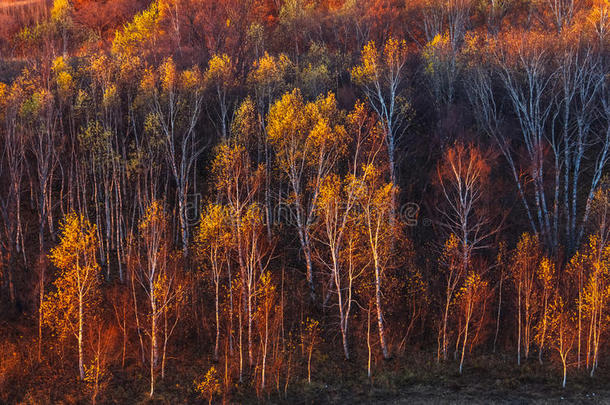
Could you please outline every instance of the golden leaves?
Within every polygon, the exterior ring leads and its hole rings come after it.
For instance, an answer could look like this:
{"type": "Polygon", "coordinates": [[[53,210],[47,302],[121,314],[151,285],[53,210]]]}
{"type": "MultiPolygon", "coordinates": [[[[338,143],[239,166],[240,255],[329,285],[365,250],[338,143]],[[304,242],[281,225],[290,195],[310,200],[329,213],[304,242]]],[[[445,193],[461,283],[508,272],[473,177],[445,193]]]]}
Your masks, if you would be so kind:
{"type": "Polygon", "coordinates": [[[252,98],[246,97],[242,102],[236,111],[235,116],[231,124],[231,132],[239,144],[245,145],[247,148],[255,143],[260,135],[260,118],[252,98]]]}
{"type": "Polygon", "coordinates": [[[351,73],[353,81],[360,85],[365,85],[370,82],[372,82],[379,73],[379,63],[380,55],[374,41],[370,41],[363,47],[361,59],[361,64],[353,68],[351,73]]]}
{"type": "Polygon", "coordinates": [[[207,70],[204,74],[204,80],[208,86],[215,84],[219,86],[224,86],[229,87],[235,84],[236,80],[236,74],[234,65],[232,59],[226,54],[215,54],[209,61],[207,70]]]}
{"type": "Polygon", "coordinates": [[[371,41],[363,47],[361,57],[361,63],[352,69],[351,73],[353,81],[357,84],[363,86],[367,86],[374,82],[378,82],[382,76],[388,73],[392,75],[397,73],[405,62],[408,54],[408,48],[405,40],[400,40],[390,37],[386,42],[381,50],[377,47],[374,41],[371,41]]]}
{"type": "Polygon", "coordinates": [[[72,212],[67,215],[60,228],[61,229],[60,244],[52,249],[50,257],[52,263],[63,271],[76,270],[83,265],[98,266],[95,257],[95,250],[97,247],[97,230],[96,225],[90,223],[84,216],[72,212]]]}
{"type": "Polygon", "coordinates": [[[71,17],[72,7],[69,0],[54,0],[53,5],[51,9],[51,16],[52,20],[61,25],[65,25],[69,23],[71,17]]]}
{"type": "Polygon", "coordinates": [[[486,289],[488,284],[487,281],[483,280],[480,274],[475,271],[470,271],[466,277],[463,284],[458,293],[456,299],[463,300],[465,299],[470,300],[474,297],[479,295],[482,291],[486,289]]]}
{"type": "Polygon", "coordinates": [[[265,52],[264,55],[253,63],[252,69],[248,76],[248,83],[255,88],[257,92],[272,91],[276,88],[282,86],[286,80],[286,75],[292,67],[292,63],[288,57],[284,54],[280,54],[278,57],[272,56],[265,52]]]}
{"type": "Polygon", "coordinates": [[[194,242],[196,250],[196,254],[201,262],[211,262],[214,271],[220,271],[216,267],[220,252],[228,249],[232,242],[231,223],[230,211],[228,207],[224,205],[215,203],[210,203],[204,209],[202,213],[195,237],[194,242]]]}
{"type": "Polygon", "coordinates": [[[403,64],[406,59],[408,51],[407,47],[406,40],[399,40],[395,38],[391,37],[385,42],[383,54],[385,65],[391,67],[395,67],[403,64]]]}
{"type": "Polygon", "coordinates": [[[219,394],[221,388],[217,370],[212,366],[206,373],[201,381],[194,381],[196,391],[203,397],[208,399],[210,403],[214,395],[219,394]]]}
{"type": "Polygon", "coordinates": [[[166,92],[173,92],[177,84],[178,74],[176,69],[176,65],[171,57],[165,59],[163,63],[159,68],[159,78],[162,90],[166,92]]]}
{"type": "Polygon", "coordinates": [[[165,229],[165,225],[167,221],[167,216],[161,202],[156,200],[149,204],[142,219],[139,224],[139,229],[141,233],[146,233],[148,232],[157,233],[165,229]]]}
{"type": "Polygon", "coordinates": [[[289,173],[302,165],[298,162],[304,162],[306,166],[313,170],[320,169],[320,165],[324,165],[333,162],[335,158],[344,152],[347,133],[342,123],[343,117],[337,106],[336,100],[333,93],[320,97],[314,102],[305,102],[299,90],[296,89],[286,94],[271,107],[267,119],[267,130],[270,142],[276,149],[280,166],[284,172],[289,173]]]}
{"type": "Polygon", "coordinates": [[[116,54],[131,56],[140,54],[145,55],[155,50],[154,43],[161,32],[160,27],[161,15],[158,2],[154,0],[147,9],[135,16],[132,22],[125,26],[123,30],[117,30],[115,34],[115,38],[112,45],[112,52],[116,54]]]}
{"type": "Polygon", "coordinates": [[[88,221],[84,216],[72,212],[67,215],[60,227],[60,242],[51,252],[50,257],[51,261],[60,271],[59,275],[53,283],[56,289],[46,295],[43,303],[44,323],[63,336],[77,333],[77,324],[79,316],[79,305],[82,305],[84,312],[88,312],[94,309],[94,303],[98,300],[99,272],[100,268],[97,262],[96,255],[98,243],[96,226],[88,221]]]}
{"type": "Polygon", "coordinates": [[[438,70],[442,68],[442,65],[450,61],[453,56],[452,44],[448,34],[438,34],[429,42],[425,46],[422,53],[423,60],[425,61],[425,69],[427,74],[432,75],[438,70]]]}
{"type": "Polygon", "coordinates": [[[543,283],[544,287],[546,290],[550,289],[555,275],[555,265],[549,258],[545,257],[541,261],[538,269],[538,276],[539,280],[543,283]]]}
{"type": "Polygon", "coordinates": [[[180,71],[171,57],[167,57],[156,70],[151,68],[146,68],[143,73],[139,84],[141,97],[147,98],[159,96],[167,98],[175,94],[178,94],[186,96],[199,94],[202,90],[203,86],[203,78],[201,73],[197,67],[180,71]]]}
{"type": "Polygon", "coordinates": [[[523,233],[518,243],[515,251],[513,255],[513,263],[511,267],[515,278],[523,277],[523,274],[525,274],[533,272],[538,264],[542,253],[540,243],[538,237],[529,233],[523,233]]]}

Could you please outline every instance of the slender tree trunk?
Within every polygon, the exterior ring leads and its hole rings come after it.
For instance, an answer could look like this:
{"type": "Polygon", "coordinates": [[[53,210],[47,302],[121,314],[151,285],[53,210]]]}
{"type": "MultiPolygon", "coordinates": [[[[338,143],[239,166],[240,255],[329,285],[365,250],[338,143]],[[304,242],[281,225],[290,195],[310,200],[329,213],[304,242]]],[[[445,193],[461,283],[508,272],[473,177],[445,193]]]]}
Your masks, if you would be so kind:
{"type": "Polygon", "coordinates": [[[518,346],[517,355],[518,365],[522,364],[521,363],[521,335],[522,330],[521,299],[521,282],[519,282],[518,291],[518,346]]]}
{"type": "Polygon", "coordinates": [[[78,331],[78,347],[79,365],[79,369],[80,379],[84,381],[85,375],[84,369],[83,354],[83,297],[79,292],[79,301],[78,306],[79,304],[78,331]]]}
{"type": "Polygon", "coordinates": [[[367,344],[368,354],[367,371],[367,375],[370,379],[371,377],[371,361],[372,353],[370,339],[370,313],[371,311],[370,304],[367,313],[367,344]]]}
{"type": "Polygon", "coordinates": [[[499,286],[498,307],[496,321],[496,327],[493,344],[493,351],[495,354],[496,350],[497,340],[498,339],[500,324],[501,311],[502,299],[502,292],[503,276],[501,276],[499,286]]]}
{"type": "Polygon", "coordinates": [[[218,362],[219,343],[220,337],[220,330],[219,307],[219,283],[220,282],[216,281],[215,290],[215,311],[216,329],[216,333],[214,353],[214,359],[218,362]]]}
{"type": "Polygon", "coordinates": [[[465,326],[463,343],[462,345],[462,349],[459,369],[459,373],[462,374],[465,353],[465,349],[467,344],[468,333],[469,329],[469,324],[472,311],[472,303],[470,302],[469,301],[467,310],[465,326]]]}
{"type": "MultiPolygon", "coordinates": [[[[378,328],[379,332],[380,346],[381,346],[384,359],[389,359],[389,352],[387,346],[384,327],[384,322],[382,308],[381,283],[381,278],[379,266],[375,263],[375,289],[376,289],[375,293],[377,313],[378,328]]],[[[377,259],[374,260],[377,262],[377,259]]]]}
{"type": "Polygon", "coordinates": [[[339,272],[339,265],[335,254],[333,251],[333,275],[335,280],[335,284],[338,297],[338,302],[340,321],[340,326],[342,338],[342,344],[345,358],[349,361],[349,353],[347,331],[347,325],[348,325],[344,309],[343,296],[341,289],[340,277],[339,272]]]}
{"type": "Polygon", "coordinates": [[[155,375],[154,370],[157,363],[157,316],[156,299],[154,291],[155,286],[154,285],[151,277],[150,286],[149,284],[150,292],[151,316],[151,333],[150,337],[151,341],[150,352],[150,389],[149,396],[152,397],[154,393],[155,379],[155,375]]]}
{"type": "Polygon", "coordinates": [[[567,364],[566,357],[567,356],[563,355],[561,357],[563,369],[563,375],[562,388],[565,388],[566,386],[567,372],[567,364]]]}
{"type": "MultiPolygon", "coordinates": [[[[262,360],[261,381],[261,389],[265,389],[265,379],[266,363],[268,343],[268,337],[269,333],[268,328],[268,310],[266,306],[265,311],[265,334],[263,346],[262,360]]],[[[267,306],[267,302],[263,305],[267,306]]]]}
{"type": "Polygon", "coordinates": [[[316,298],[315,290],[312,259],[311,250],[309,243],[303,247],[306,264],[306,273],[307,281],[310,292],[310,297],[313,303],[316,298]]]}

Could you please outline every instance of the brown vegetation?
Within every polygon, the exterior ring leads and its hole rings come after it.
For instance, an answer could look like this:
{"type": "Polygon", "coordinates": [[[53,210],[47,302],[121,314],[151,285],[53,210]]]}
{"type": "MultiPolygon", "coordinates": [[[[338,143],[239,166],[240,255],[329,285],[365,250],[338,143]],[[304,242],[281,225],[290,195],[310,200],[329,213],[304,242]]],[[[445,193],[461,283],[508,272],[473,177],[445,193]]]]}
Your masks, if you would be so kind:
{"type": "Polygon", "coordinates": [[[588,399],[606,400],[610,287],[610,5],[607,0],[516,1],[432,0],[413,1],[369,0],[58,0],[0,2],[0,403],[155,402],[382,402],[401,397],[406,402],[531,400],[588,399]]]}

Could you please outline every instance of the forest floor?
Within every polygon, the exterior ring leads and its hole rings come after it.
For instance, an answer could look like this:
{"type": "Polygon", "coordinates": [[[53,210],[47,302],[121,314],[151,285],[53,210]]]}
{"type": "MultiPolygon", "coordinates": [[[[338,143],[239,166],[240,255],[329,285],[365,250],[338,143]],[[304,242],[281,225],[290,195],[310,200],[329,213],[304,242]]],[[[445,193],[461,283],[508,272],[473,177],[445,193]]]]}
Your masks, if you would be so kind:
{"type": "MultiPolygon", "coordinates": [[[[584,367],[579,371],[574,363],[569,367],[566,389],[561,388],[562,372],[555,357],[544,359],[544,364],[539,364],[536,352],[518,367],[513,352],[469,356],[466,360],[462,376],[458,371],[458,362],[453,360],[437,364],[433,353],[415,350],[388,361],[379,360],[373,364],[373,378],[367,378],[365,353],[355,353],[351,361],[317,352],[312,363],[312,383],[308,384],[303,373],[307,364],[294,364],[294,369],[300,371],[298,376],[292,376],[286,392],[284,374],[278,391],[273,378],[269,382],[268,393],[258,397],[253,387],[235,385],[233,392],[224,400],[217,398],[217,403],[254,404],[477,404],[503,404],[610,403],[610,358],[600,358],[600,367],[592,379],[584,367]]],[[[0,320],[0,369],[0,403],[38,404],[55,403],[68,404],[89,402],[85,387],[76,381],[76,369],[73,356],[67,356],[73,361],[62,361],[53,350],[48,352],[44,362],[40,364],[35,361],[35,341],[29,328],[10,326],[0,320]]],[[[169,361],[166,379],[159,382],[152,402],[147,396],[148,374],[135,359],[127,361],[124,368],[113,366],[98,403],[105,404],[205,404],[193,389],[193,381],[200,378],[210,366],[209,353],[200,352],[195,344],[174,348],[189,353],[187,362],[174,357],[169,361]]],[[[546,356],[555,356],[551,351],[546,356]]]]}
{"type": "Polygon", "coordinates": [[[602,370],[592,379],[585,370],[578,370],[573,367],[569,370],[566,389],[561,388],[561,369],[549,364],[540,365],[537,358],[525,361],[520,367],[513,363],[513,356],[490,355],[474,358],[465,366],[463,374],[459,374],[457,364],[453,363],[438,364],[424,360],[416,360],[409,365],[405,359],[397,359],[390,361],[400,363],[387,366],[370,380],[365,377],[338,380],[325,384],[313,384],[300,395],[292,394],[286,401],[270,398],[270,403],[313,404],[327,403],[340,404],[503,404],[610,403],[610,376],[602,370]]]}

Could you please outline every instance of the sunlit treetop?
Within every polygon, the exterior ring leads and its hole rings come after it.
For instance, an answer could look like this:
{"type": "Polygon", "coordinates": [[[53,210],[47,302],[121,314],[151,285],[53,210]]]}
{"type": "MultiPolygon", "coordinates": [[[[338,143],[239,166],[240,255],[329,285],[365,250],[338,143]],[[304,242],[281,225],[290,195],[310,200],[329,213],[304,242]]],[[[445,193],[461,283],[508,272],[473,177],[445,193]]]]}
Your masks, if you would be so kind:
{"type": "Polygon", "coordinates": [[[166,92],[171,92],[175,90],[178,84],[178,80],[179,74],[177,71],[176,65],[171,57],[164,60],[163,64],[159,68],[159,78],[162,89],[166,92]]]}
{"type": "Polygon", "coordinates": [[[520,278],[524,274],[533,274],[537,267],[542,254],[542,249],[538,236],[526,232],[521,235],[521,237],[513,254],[513,265],[511,268],[516,278],[520,278]]]}
{"type": "Polygon", "coordinates": [[[240,232],[243,234],[251,234],[253,235],[262,234],[264,225],[263,217],[263,213],[260,205],[256,203],[253,203],[248,206],[241,219],[240,228],[240,232]]]}
{"type": "Polygon", "coordinates": [[[380,67],[379,66],[379,52],[374,41],[371,41],[365,45],[362,51],[362,63],[352,69],[352,78],[357,84],[368,83],[374,80],[378,75],[380,67]]]}
{"type": "Polygon", "coordinates": [[[429,75],[437,69],[436,64],[441,63],[447,59],[451,54],[453,50],[451,47],[451,42],[448,34],[437,34],[433,39],[433,40],[426,44],[422,53],[422,56],[426,62],[426,70],[429,75]]]}
{"type": "MultiPolygon", "coordinates": [[[[388,215],[392,206],[393,196],[398,190],[394,184],[385,181],[385,172],[381,168],[369,163],[361,165],[361,176],[352,180],[356,195],[367,212],[374,217],[379,216],[388,215]]],[[[390,228],[388,225],[386,228],[390,228]]]]}
{"type": "Polygon", "coordinates": [[[237,142],[245,146],[247,149],[254,146],[260,133],[260,119],[255,107],[253,100],[248,95],[242,102],[235,113],[235,116],[231,124],[231,133],[235,138],[237,142]]]}
{"type": "Polygon", "coordinates": [[[367,43],[362,50],[361,63],[352,69],[352,79],[357,85],[366,86],[391,79],[401,70],[406,60],[408,52],[406,41],[393,38],[389,38],[381,50],[373,40],[367,43]]]}
{"type": "Polygon", "coordinates": [[[73,9],[70,0],[54,0],[53,5],[51,9],[51,16],[52,20],[58,24],[63,25],[67,25],[71,23],[71,16],[73,9]]]}
{"type": "Polygon", "coordinates": [[[52,67],[52,73],[54,74],[55,82],[60,99],[65,100],[75,93],[76,85],[74,78],[74,73],[72,68],[66,61],[64,57],[60,56],[53,60],[52,67]]]}
{"type": "Polygon", "coordinates": [[[202,75],[197,67],[180,71],[177,67],[173,59],[170,57],[165,59],[161,65],[156,69],[148,68],[144,70],[140,84],[140,91],[142,96],[149,97],[155,92],[159,91],[164,95],[174,94],[178,92],[195,93],[199,93],[202,89],[203,83],[202,75]]]}
{"type": "Polygon", "coordinates": [[[443,270],[451,270],[460,263],[460,240],[453,232],[445,242],[443,248],[442,255],[439,261],[444,265],[440,267],[443,270]]]}
{"type": "Polygon", "coordinates": [[[284,85],[287,79],[287,75],[293,67],[292,62],[285,54],[281,54],[277,57],[270,55],[266,52],[260,59],[254,61],[251,72],[249,74],[247,80],[249,84],[257,93],[259,97],[272,97],[276,91],[284,85]]]}
{"type": "Polygon", "coordinates": [[[338,219],[340,208],[342,205],[343,192],[344,188],[343,189],[344,182],[339,176],[333,173],[325,178],[320,189],[317,203],[318,209],[326,213],[327,214],[322,216],[327,219],[338,219]]]}
{"type": "Polygon", "coordinates": [[[75,266],[96,266],[95,257],[95,250],[97,243],[97,228],[81,215],[70,213],[63,222],[61,228],[61,243],[51,251],[50,258],[54,265],[63,270],[68,270],[75,266]]]}
{"type": "Polygon", "coordinates": [[[276,146],[279,158],[284,170],[289,170],[298,161],[306,161],[310,164],[315,165],[320,161],[320,154],[326,156],[330,153],[340,155],[345,149],[346,130],[343,125],[343,113],[338,109],[334,93],[319,97],[315,102],[306,103],[303,99],[299,90],[295,88],[293,92],[287,93],[271,107],[267,120],[267,128],[270,141],[276,146]]]}
{"type": "Polygon", "coordinates": [[[542,282],[546,289],[549,289],[551,286],[555,276],[555,265],[548,257],[544,257],[540,263],[539,267],[538,276],[539,280],[542,282]]]}
{"type": "Polygon", "coordinates": [[[161,202],[157,200],[155,200],[147,207],[143,217],[139,224],[138,228],[142,234],[149,232],[156,232],[160,230],[160,224],[162,225],[166,218],[166,214],[161,202]]]}
{"type": "Polygon", "coordinates": [[[63,337],[71,334],[81,339],[78,324],[83,321],[83,315],[92,313],[98,308],[100,279],[99,274],[100,269],[96,257],[98,243],[96,226],[88,221],[84,216],[73,213],[69,213],[61,224],[59,244],[51,250],[50,258],[52,263],[59,269],[59,273],[54,282],[55,290],[50,292],[45,298],[43,306],[44,322],[63,337]]]}
{"type": "Polygon", "coordinates": [[[240,198],[247,199],[244,194],[249,194],[254,192],[264,173],[263,166],[253,167],[250,157],[244,146],[238,143],[228,143],[226,142],[219,145],[216,150],[215,158],[212,164],[212,172],[214,176],[216,189],[227,194],[227,198],[240,198]]]}
{"type": "Polygon", "coordinates": [[[219,204],[210,203],[205,208],[201,215],[198,231],[195,237],[195,243],[200,247],[210,246],[212,244],[221,246],[230,240],[229,213],[226,206],[219,204]]]}
{"type": "Polygon", "coordinates": [[[207,86],[215,85],[217,86],[230,87],[237,84],[236,81],[236,74],[234,65],[232,59],[226,54],[215,54],[210,60],[208,64],[208,68],[204,74],[204,79],[207,86]]]}
{"type": "Polygon", "coordinates": [[[462,300],[475,299],[480,297],[476,297],[483,289],[487,287],[487,281],[483,280],[480,274],[475,271],[470,271],[466,277],[462,286],[458,292],[455,299],[458,300],[462,300]]]}
{"type": "Polygon", "coordinates": [[[606,43],[609,39],[610,33],[610,0],[599,0],[594,3],[587,17],[587,22],[593,30],[595,34],[602,43],[606,43]]]}
{"type": "Polygon", "coordinates": [[[96,84],[101,87],[105,87],[112,82],[114,73],[114,68],[113,63],[107,55],[102,53],[91,56],[89,64],[88,69],[89,74],[96,84]]]}
{"type": "Polygon", "coordinates": [[[155,50],[155,43],[157,39],[161,34],[161,15],[158,2],[154,0],[147,9],[134,17],[133,21],[126,25],[123,30],[116,30],[115,37],[112,46],[112,52],[116,54],[129,56],[134,55],[145,55],[155,50]]]}

